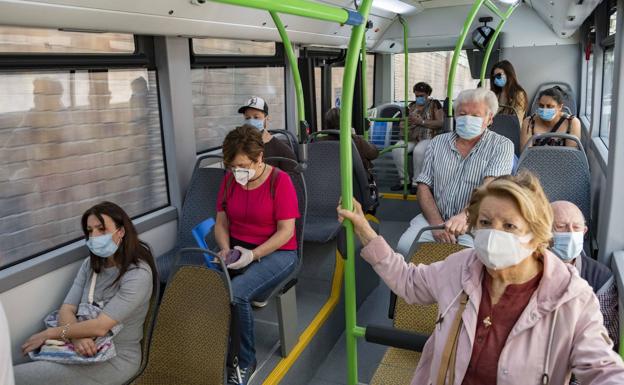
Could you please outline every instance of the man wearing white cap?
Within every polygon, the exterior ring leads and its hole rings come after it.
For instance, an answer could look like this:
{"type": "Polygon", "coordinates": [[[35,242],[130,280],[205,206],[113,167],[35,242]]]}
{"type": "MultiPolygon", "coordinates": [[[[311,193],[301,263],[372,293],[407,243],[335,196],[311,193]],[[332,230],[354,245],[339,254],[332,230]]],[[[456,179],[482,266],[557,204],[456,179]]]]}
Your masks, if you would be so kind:
{"type": "MultiPolygon", "coordinates": [[[[280,157],[292,159],[296,161],[296,157],[292,149],[282,141],[272,136],[268,131],[269,112],[267,104],[263,98],[253,96],[245,104],[239,108],[238,112],[244,115],[244,123],[255,127],[262,132],[262,136],[264,144],[264,158],[276,157],[280,157]]],[[[270,165],[274,166],[286,171],[290,171],[293,167],[290,163],[278,161],[273,162],[269,161],[270,165]]]]}

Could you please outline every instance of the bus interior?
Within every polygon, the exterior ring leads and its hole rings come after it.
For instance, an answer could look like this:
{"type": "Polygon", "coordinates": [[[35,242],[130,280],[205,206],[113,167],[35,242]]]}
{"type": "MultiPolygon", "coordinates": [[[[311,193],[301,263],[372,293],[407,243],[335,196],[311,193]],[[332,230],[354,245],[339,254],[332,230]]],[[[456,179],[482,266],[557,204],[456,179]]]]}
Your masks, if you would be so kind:
{"type": "MultiPolygon", "coordinates": [[[[387,347],[365,341],[363,328],[345,331],[352,324],[402,328],[389,289],[358,255],[358,244],[350,245],[348,232],[336,220],[336,206],[345,189],[341,178],[341,146],[305,138],[326,128],[325,111],[349,104],[351,126],[382,151],[373,168],[379,193],[375,215],[370,219],[392,247],[421,208],[407,185],[398,192],[389,189],[399,180],[390,149],[399,139],[398,122],[405,118],[406,104],[413,101],[412,86],[421,80],[429,83],[446,112],[459,91],[489,85],[489,67],[502,59],[512,63],[532,105],[537,92],[551,85],[563,85],[571,96],[570,113],[581,119],[581,141],[589,169],[586,252],[612,270],[622,294],[624,285],[624,204],[616,193],[624,188],[624,135],[618,135],[619,120],[624,126],[624,105],[618,104],[620,90],[624,91],[621,23],[624,0],[555,1],[539,0],[373,0],[367,24],[358,27],[333,19],[320,7],[315,18],[300,10],[316,6],[355,12],[369,0],[184,1],[0,0],[0,300],[8,318],[14,365],[25,361],[19,346],[42,326],[43,317],[59,306],[88,252],[80,226],[81,213],[104,199],[122,205],[157,259],[183,247],[198,247],[181,241],[181,231],[197,224],[194,214],[215,212],[214,174],[200,174],[202,169],[220,169],[221,147],[225,134],[243,122],[237,110],[249,97],[262,96],[270,107],[270,128],[299,154],[307,191],[307,208],[300,268],[292,284],[273,296],[265,307],[254,309],[257,369],[251,384],[355,385],[409,383],[418,355],[410,351],[388,358],[387,347]],[[486,25],[498,31],[487,53],[472,40],[475,29],[486,25]],[[363,39],[351,54],[352,32],[363,27],[363,39]],[[342,80],[354,70],[352,83],[342,80]],[[358,61],[347,70],[351,56],[358,61]]],[[[353,190],[368,184],[354,171],[353,190]]],[[[620,295],[620,320],[624,320],[624,303],[620,295]]],[[[444,124],[453,124],[450,113],[444,124]]]]}

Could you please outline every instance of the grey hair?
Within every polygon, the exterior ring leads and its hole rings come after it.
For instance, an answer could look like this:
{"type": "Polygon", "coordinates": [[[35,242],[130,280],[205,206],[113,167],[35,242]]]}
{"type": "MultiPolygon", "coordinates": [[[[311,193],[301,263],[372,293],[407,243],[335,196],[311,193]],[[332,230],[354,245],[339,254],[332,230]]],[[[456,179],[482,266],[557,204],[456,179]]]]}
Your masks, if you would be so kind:
{"type": "Polygon", "coordinates": [[[469,89],[461,91],[460,93],[454,101],[453,107],[454,111],[458,110],[460,105],[471,102],[476,103],[484,103],[487,107],[489,111],[494,116],[498,111],[499,106],[497,97],[496,97],[495,93],[488,89],[484,88],[477,88],[475,89],[469,89]]]}

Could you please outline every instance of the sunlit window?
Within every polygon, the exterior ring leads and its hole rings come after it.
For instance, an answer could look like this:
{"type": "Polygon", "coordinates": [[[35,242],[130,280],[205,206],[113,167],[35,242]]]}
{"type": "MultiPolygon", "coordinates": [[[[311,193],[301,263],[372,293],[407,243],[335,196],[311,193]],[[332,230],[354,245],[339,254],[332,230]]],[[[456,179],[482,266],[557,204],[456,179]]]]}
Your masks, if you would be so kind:
{"type": "Polygon", "coordinates": [[[135,43],[133,34],[105,33],[94,33],[61,31],[54,29],[47,29],[12,27],[0,26],[0,53],[45,53],[56,54],[77,53],[100,54],[130,54],[135,52],[135,43]]]}
{"type": "Polygon", "coordinates": [[[275,129],[285,129],[285,102],[284,67],[266,67],[264,68],[205,68],[191,70],[196,144],[197,152],[221,146],[227,132],[242,124],[244,119],[237,109],[253,96],[262,97],[268,103],[270,120],[269,127],[275,129]]]}
{"type": "Polygon", "coordinates": [[[614,64],[614,47],[610,47],[605,50],[604,55],[604,61],[602,97],[602,107],[600,124],[599,135],[606,146],[609,147],[609,137],[611,125],[611,118],[612,106],[614,105],[612,97],[614,64]]]}
{"type": "Polygon", "coordinates": [[[83,212],[91,206],[105,200],[117,203],[131,216],[135,217],[168,205],[168,198],[159,110],[156,72],[144,69],[128,69],[93,72],[81,71],[10,72],[0,74],[0,198],[0,268],[83,237],[79,219],[83,212]]]}
{"type": "Polygon", "coordinates": [[[193,49],[194,53],[204,55],[230,55],[253,56],[273,56],[276,52],[275,42],[261,42],[245,40],[215,39],[213,38],[193,38],[193,49]]]}
{"type": "MultiPolygon", "coordinates": [[[[441,100],[445,100],[447,92],[448,74],[453,54],[453,51],[439,51],[435,52],[410,53],[409,56],[408,94],[410,99],[414,98],[412,91],[413,85],[419,82],[427,82],[432,88],[432,97],[441,100]]],[[[479,80],[472,78],[468,60],[466,53],[462,51],[459,60],[456,72],[454,84],[454,96],[458,95],[461,90],[477,87],[479,80]]],[[[405,77],[404,54],[395,54],[393,63],[394,67],[394,99],[397,101],[404,101],[404,81],[405,77]]]]}

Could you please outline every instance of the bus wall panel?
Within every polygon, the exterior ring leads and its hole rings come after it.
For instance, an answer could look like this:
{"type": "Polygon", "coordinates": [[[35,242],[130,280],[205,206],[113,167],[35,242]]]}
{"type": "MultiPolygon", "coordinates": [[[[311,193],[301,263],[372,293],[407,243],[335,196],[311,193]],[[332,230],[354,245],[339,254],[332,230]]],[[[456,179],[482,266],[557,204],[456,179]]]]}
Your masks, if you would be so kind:
{"type": "MultiPolygon", "coordinates": [[[[43,330],[43,317],[60,306],[82,262],[82,259],[55,270],[0,294],[0,300],[5,310],[8,319],[14,363],[24,362],[25,360],[20,351],[20,347],[31,334],[43,330]]],[[[177,231],[177,221],[172,221],[140,234],[140,238],[149,244],[155,256],[160,255],[173,247],[175,243],[177,231]]]]}
{"type": "Polygon", "coordinates": [[[519,83],[521,84],[528,94],[530,103],[536,93],[538,86],[543,83],[553,81],[562,81],[570,84],[575,91],[577,102],[579,95],[579,83],[581,66],[579,59],[579,47],[577,43],[572,45],[562,45],[510,48],[503,48],[500,56],[501,60],[506,59],[512,63],[517,73],[519,83]]]}

